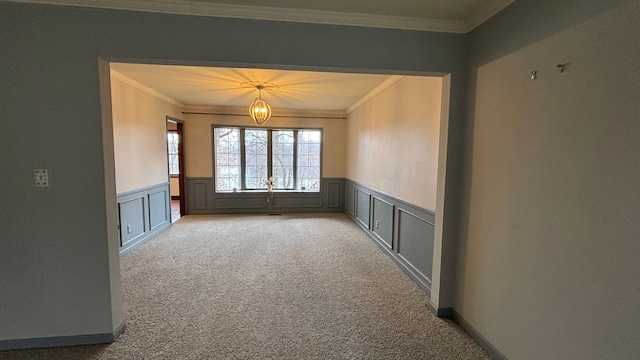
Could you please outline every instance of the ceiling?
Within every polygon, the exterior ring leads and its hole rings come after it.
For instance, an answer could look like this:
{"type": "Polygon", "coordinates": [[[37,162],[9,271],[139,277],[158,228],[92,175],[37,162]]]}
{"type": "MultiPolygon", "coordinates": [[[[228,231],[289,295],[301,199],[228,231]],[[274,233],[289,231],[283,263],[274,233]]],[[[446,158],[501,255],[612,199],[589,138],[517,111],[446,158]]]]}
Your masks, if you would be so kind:
{"type": "Polygon", "coordinates": [[[264,84],[268,87],[262,92],[263,98],[275,109],[315,110],[330,111],[346,111],[401,77],[387,75],[320,72],[238,68],[208,67],[111,63],[111,69],[114,77],[143,89],[150,90],[179,106],[234,106],[247,107],[259,94],[254,84],[264,84]]]}
{"type": "MultiPolygon", "coordinates": [[[[17,2],[42,3],[77,6],[219,17],[299,22],[441,32],[466,33],[509,5],[516,0],[9,0],[17,2]]],[[[278,86],[264,90],[263,97],[276,109],[332,110],[349,111],[397,80],[399,76],[234,68],[177,66],[112,63],[112,73],[115,77],[148,91],[180,106],[248,106],[259,93],[246,82],[272,83],[278,86]]]]}
{"type": "Polygon", "coordinates": [[[462,33],[468,32],[516,0],[9,0],[16,2],[42,3],[142,11],[220,17],[269,20],[372,27],[462,33]]]}

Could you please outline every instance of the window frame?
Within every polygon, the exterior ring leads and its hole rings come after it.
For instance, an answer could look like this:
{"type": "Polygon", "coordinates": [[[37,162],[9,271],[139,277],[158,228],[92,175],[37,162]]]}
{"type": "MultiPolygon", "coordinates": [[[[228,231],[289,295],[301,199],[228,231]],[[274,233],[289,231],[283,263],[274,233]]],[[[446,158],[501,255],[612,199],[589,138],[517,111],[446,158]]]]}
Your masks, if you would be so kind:
{"type": "Polygon", "coordinates": [[[167,130],[167,150],[168,168],[168,172],[170,177],[180,177],[180,159],[179,161],[180,153],[180,146],[181,138],[180,134],[178,130],[167,130]],[[176,147],[176,151],[174,155],[169,149],[170,142],[169,141],[169,135],[175,135],[177,138],[176,147]],[[177,159],[176,165],[178,168],[178,172],[173,174],[172,169],[172,162],[171,160],[173,154],[177,159]]]}
{"type": "Polygon", "coordinates": [[[273,176],[273,144],[272,140],[273,131],[294,131],[293,158],[294,189],[274,188],[273,192],[292,193],[305,193],[318,194],[322,193],[323,156],[324,138],[323,128],[317,127],[273,127],[211,124],[212,156],[213,190],[215,194],[233,194],[234,192],[230,190],[218,191],[217,186],[216,161],[217,158],[216,149],[215,128],[230,128],[239,129],[240,133],[240,188],[237,189],[236,193],[268,193],[267,188],[251,189],[246,189],[246,160],[245,137],[245,130],[260,130],[267,131],[267,177],[273,176]],[[307,130],[319,131],[320,135],[319,163],[319,185],[317,190],[303,190],[298,188],[299,182],[297,175],[298,153],[298,131],[309,131],[307,130]]]}

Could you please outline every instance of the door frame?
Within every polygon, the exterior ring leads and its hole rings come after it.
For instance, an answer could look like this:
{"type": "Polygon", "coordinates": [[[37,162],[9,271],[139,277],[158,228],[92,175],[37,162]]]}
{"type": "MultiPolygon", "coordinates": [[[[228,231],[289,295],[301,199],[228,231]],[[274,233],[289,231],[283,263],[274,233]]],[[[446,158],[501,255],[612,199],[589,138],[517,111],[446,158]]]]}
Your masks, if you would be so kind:
{"type": "MultiPolygon", "coordinates": [[[[175,131],[178,133],[179,140],[178,147],[178,155],[179,175],[178,173],[179,188],[180,216],[186,215],[185,177],[185,167],[184,144],[184,121],[166,115],[167,131],[171,131],[168,128],[168,123],[171,122],[175,123],[177,128],[175,131]]],[[[169,179],[171,176],[169,173],[169,179]]]]}

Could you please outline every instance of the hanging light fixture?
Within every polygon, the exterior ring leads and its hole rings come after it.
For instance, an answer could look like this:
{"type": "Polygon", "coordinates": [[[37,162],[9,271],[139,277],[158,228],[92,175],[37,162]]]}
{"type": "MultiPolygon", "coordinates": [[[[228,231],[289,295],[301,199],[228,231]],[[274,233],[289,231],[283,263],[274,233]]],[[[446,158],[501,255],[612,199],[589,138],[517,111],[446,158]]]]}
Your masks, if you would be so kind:
{"type": "Polygon", "coordinates": [[[250,115],[253,120],[259,125],[261,125],[267,121],[271,116],[271,109],[269,105],[266,101],[261,98],[261,91],[266,87],[261,84],[255,86],[259,91],[259,95],[252,103],[249,108],[250,115]]]}

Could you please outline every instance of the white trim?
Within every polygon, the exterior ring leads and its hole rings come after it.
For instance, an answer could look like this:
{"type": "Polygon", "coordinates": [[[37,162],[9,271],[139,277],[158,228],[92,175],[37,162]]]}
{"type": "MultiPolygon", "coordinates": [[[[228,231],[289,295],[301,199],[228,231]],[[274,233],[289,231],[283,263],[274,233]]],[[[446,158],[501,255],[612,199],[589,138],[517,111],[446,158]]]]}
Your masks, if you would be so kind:
{"type": "Polygon", "coordinates": [[[484,22],[495,15],[514,2],[516,0],[493,0],[488,4],[484,6],[478,8],[473,11],[471,15],[467,21],[467,32],[471,31],[484,22]]]}
{"type": "Polygon", "coordinates": [[[112,77],[132,86],[164,101],[184,109],[185,105],[174,99],[157,91],[126,76],[110,68],[110,74],[112,77]]]}
{"type": "Polygon", "coordinates": [[[374,97],[387,88],[402,78],[404,76],[394,75],[390,76],[390,77],[375,88],[347,109],[346,112],[348,114],[352,112],[374,97]]]}
{"type": "Polygon", "coordinates": [[[476,9],[467,21],[422,18],[327,11],[240,5],[226,4],[188,0],[139,0],[135,1],[127,0],[8,0],[13,2],[26,3],[35,3],[139,11],[174,14],[278,21],[367,27],[457,33],[466,33],[516,0],[494,0],[489,6],[476,9]]]}

